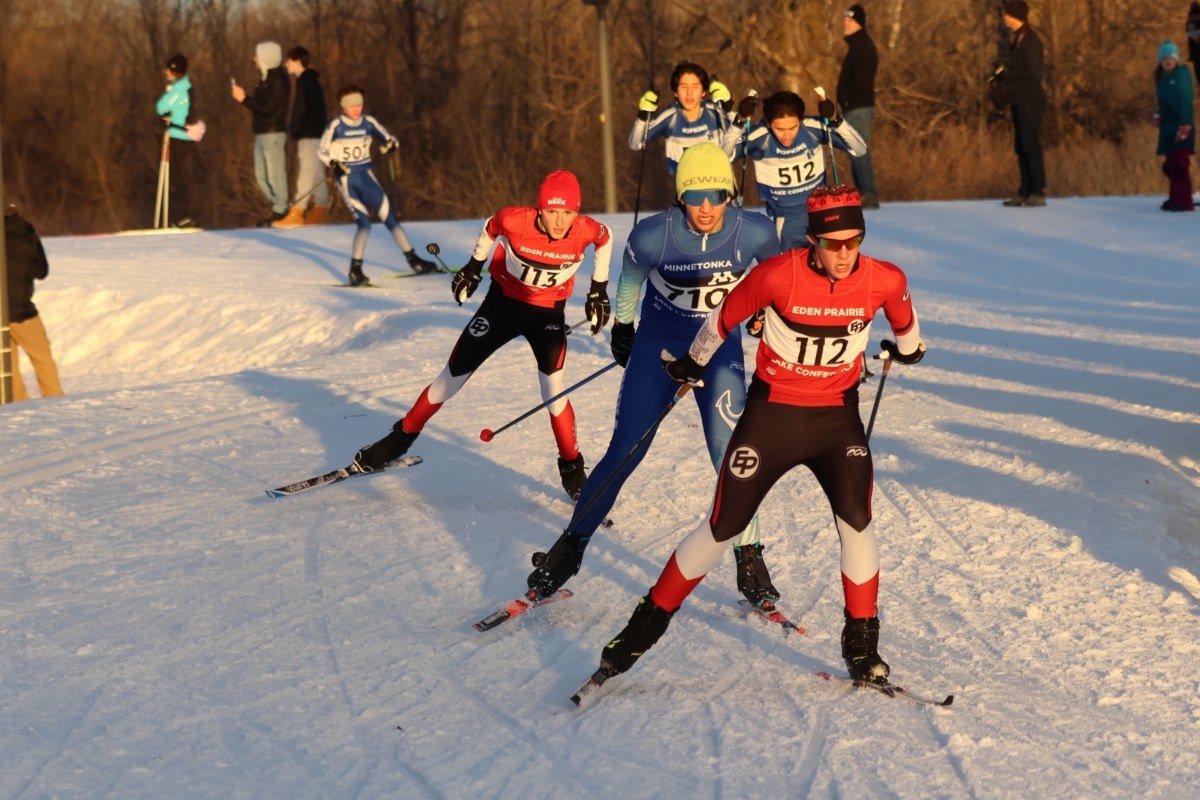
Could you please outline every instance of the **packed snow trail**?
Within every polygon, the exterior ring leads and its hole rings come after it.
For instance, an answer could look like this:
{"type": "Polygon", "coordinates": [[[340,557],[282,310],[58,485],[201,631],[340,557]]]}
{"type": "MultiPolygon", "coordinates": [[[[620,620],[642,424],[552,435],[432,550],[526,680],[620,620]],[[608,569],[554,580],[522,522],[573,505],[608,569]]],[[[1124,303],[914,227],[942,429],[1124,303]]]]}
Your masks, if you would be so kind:
{"type": "MultiPolygon", "coordinates": [[[[422,466],[273,501],[262,490],[345,465],[357,447],[379,438],[440,369],[476,302],[457,308],[444,275],[411,279],[418,292],[347,293],[323,285],[344,276],[349,227],[46,241],[52,276],[36,295],[61,364],[67,397],[0,408],[0,798],[649,797],[1185,797],[1200,791],[1200,623],[1200,273],[1200,229],[1147,197],[1055,201],[1043,210],[1002,209],[995,203],[892,204],[868,215],[867,253],[899,263],[909,275],[930,353],[920,366],[892,370],[872,440],[876,467],[875,517],[881,545],[881,650],[899,684],[920,695],[955,694],[952,709],[922,708],[827,683],[812,673],[841,670],[837,539],[827,504],[810,474],[792,472],[762,506],[763,543],[783,607],[808,635],[786,637],[739,607],[731,558],[699,587],[650,656],[608,685],[596,706],[581,713],[568,703],[679,540],[707,510],[714,479],[691,406],[674,411],[568,588],[576,595],[481,635],[469,626],[523,590],[531,553],[551,545],[570,515],[548,426],[532,418],[488,445],[477,436],[538,402],[536,366],[523,341],[502,349],[432,421],[414,449],[422,466]]],[[[575,392],[580,446],[591,465],[608,444],[618,371],[575,392]]],[[[436,239],[451,267],[466,261],[477,222],[408,224],[415,245],[436,239]]],[[[569,383],[608,363],[607,338],[570,337],[569,383]]],[[[390,243],[376,242],[365,269],[378,282],[402,261],[390,243]]],[[[623,243],[630,218],[608,218],[623,243]]],[[[878,378],[862,393],[865,415],[878,378]]],[[[567,318],[582,316],[579,290],[567,318]]]]}

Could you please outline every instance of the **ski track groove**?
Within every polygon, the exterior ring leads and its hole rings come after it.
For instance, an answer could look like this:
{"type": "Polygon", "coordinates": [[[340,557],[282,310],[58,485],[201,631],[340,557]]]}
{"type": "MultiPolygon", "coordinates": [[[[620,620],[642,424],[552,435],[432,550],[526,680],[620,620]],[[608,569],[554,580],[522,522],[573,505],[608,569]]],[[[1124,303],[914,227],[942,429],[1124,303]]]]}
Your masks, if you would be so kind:
{"type": "Polygon", "coordinates": [[[19,800],[33,784],[51,762],[62,756],[73,733],[80,728],[96,703],[103,694],[102,689],[96,688],[91,691],[85,706],[65,729],[60,737],[56,737],[57,741],[51,748],[54,752],[45,758],[25,784],[12,795],[8,800],[19,800]]]}

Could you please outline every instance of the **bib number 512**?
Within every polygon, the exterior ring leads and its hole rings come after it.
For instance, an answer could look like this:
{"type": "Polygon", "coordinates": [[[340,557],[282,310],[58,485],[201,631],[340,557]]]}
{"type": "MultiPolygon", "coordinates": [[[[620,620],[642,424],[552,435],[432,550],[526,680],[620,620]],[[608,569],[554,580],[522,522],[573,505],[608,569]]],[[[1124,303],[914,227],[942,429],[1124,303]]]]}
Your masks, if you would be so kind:
{"type": "Polygon", "coordinates": [[[798,163],[783,167],[778,168],[779,186],[788,186],[794,183],[799,184],[814,178],[815,174],[815,165],[814,161],[810,160],[800,164],[798,163]]]}

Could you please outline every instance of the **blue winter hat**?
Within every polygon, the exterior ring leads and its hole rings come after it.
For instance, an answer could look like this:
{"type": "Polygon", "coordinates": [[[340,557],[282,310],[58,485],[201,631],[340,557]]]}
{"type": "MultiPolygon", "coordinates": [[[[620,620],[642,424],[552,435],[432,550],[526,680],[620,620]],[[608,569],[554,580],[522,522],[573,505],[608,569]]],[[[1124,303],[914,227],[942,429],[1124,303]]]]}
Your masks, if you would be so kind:
{"type": "Polygon", "coordinates": [[[1181,61],[1180,52],[1177,46],[1171,40],[1166,40],[1161,45],[1158,52],[1158,62],[1160,63],[1165,59],[1169,57],[1174,58],[1177,62],[1181,61]]]}

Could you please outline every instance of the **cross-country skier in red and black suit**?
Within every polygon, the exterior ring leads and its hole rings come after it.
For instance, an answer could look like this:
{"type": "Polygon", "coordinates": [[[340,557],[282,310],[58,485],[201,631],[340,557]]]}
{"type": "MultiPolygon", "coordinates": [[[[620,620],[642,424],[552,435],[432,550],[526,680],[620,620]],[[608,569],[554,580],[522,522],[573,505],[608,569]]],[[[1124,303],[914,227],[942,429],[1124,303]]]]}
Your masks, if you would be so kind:
{"type": "Polygon", "coordinates": [[[732,329],[761,309],[766,309],[764,332],[745,409],[726,450],[710,515],[678,545],[658,580],[638,606],[625,629],[602,650],[600,673],[606,678],[627,671],[664,633],[673,614],[746,526],[773,485],[795,466],[804,465],[813,472],[830,501],[841,543],[841,567],[846,621],[841,640],[843,656],[853,679],[885,683],[890,669],[877,652],[879,629],[877,610],[879,559],[871,512],[872,460],[858,408],[859,375],[873,317],[882,308],[896,338],[881,344],[887,355],[898,363],[915,364],[925,352],[903,271],[894,265],[858,253],[866,229],[858,190],[840,186],[816,191],[809,197],[808,248],[790,250],[757,266],[714,311],[682,359],[662,353],[667,372],[677,383],[698,383],[705,366],[732,329]]]}
{"type": "MultiPolygon", "coordinates": [[[[595,335],[607,324],[610,314],[607,284],[612,247],[611,232],[591,217],[579,215],[582,193],[575,175],[562,170],[549,175],[540,187],[538,208],[508,207],[486,221],[469,263],[452,279],[452,292],[460,305],[473,294],[481,281],[482,267],[497,238],[504,240],[489,265],[492,283],[485,299],[461,335],[443,372],[422,392],[415,405],[385,438],[358,451],[352,466],[363,472],[372,472],[403,456],[429,420],[497,349],[520,335],[528,340],[537,361],[543,401],[564,391],[563,368],[566,352],[565,304],[574,289],[574,276],[584,258],[587,246],[595,247],[595,263],[585,309],[595,335]]],[[[569,401],[563,398],[548,407],[559,452],[558,466],[565,490],[575,500],[585,484],[584,458],[577,448],[574,411],[569,401]]]]}

